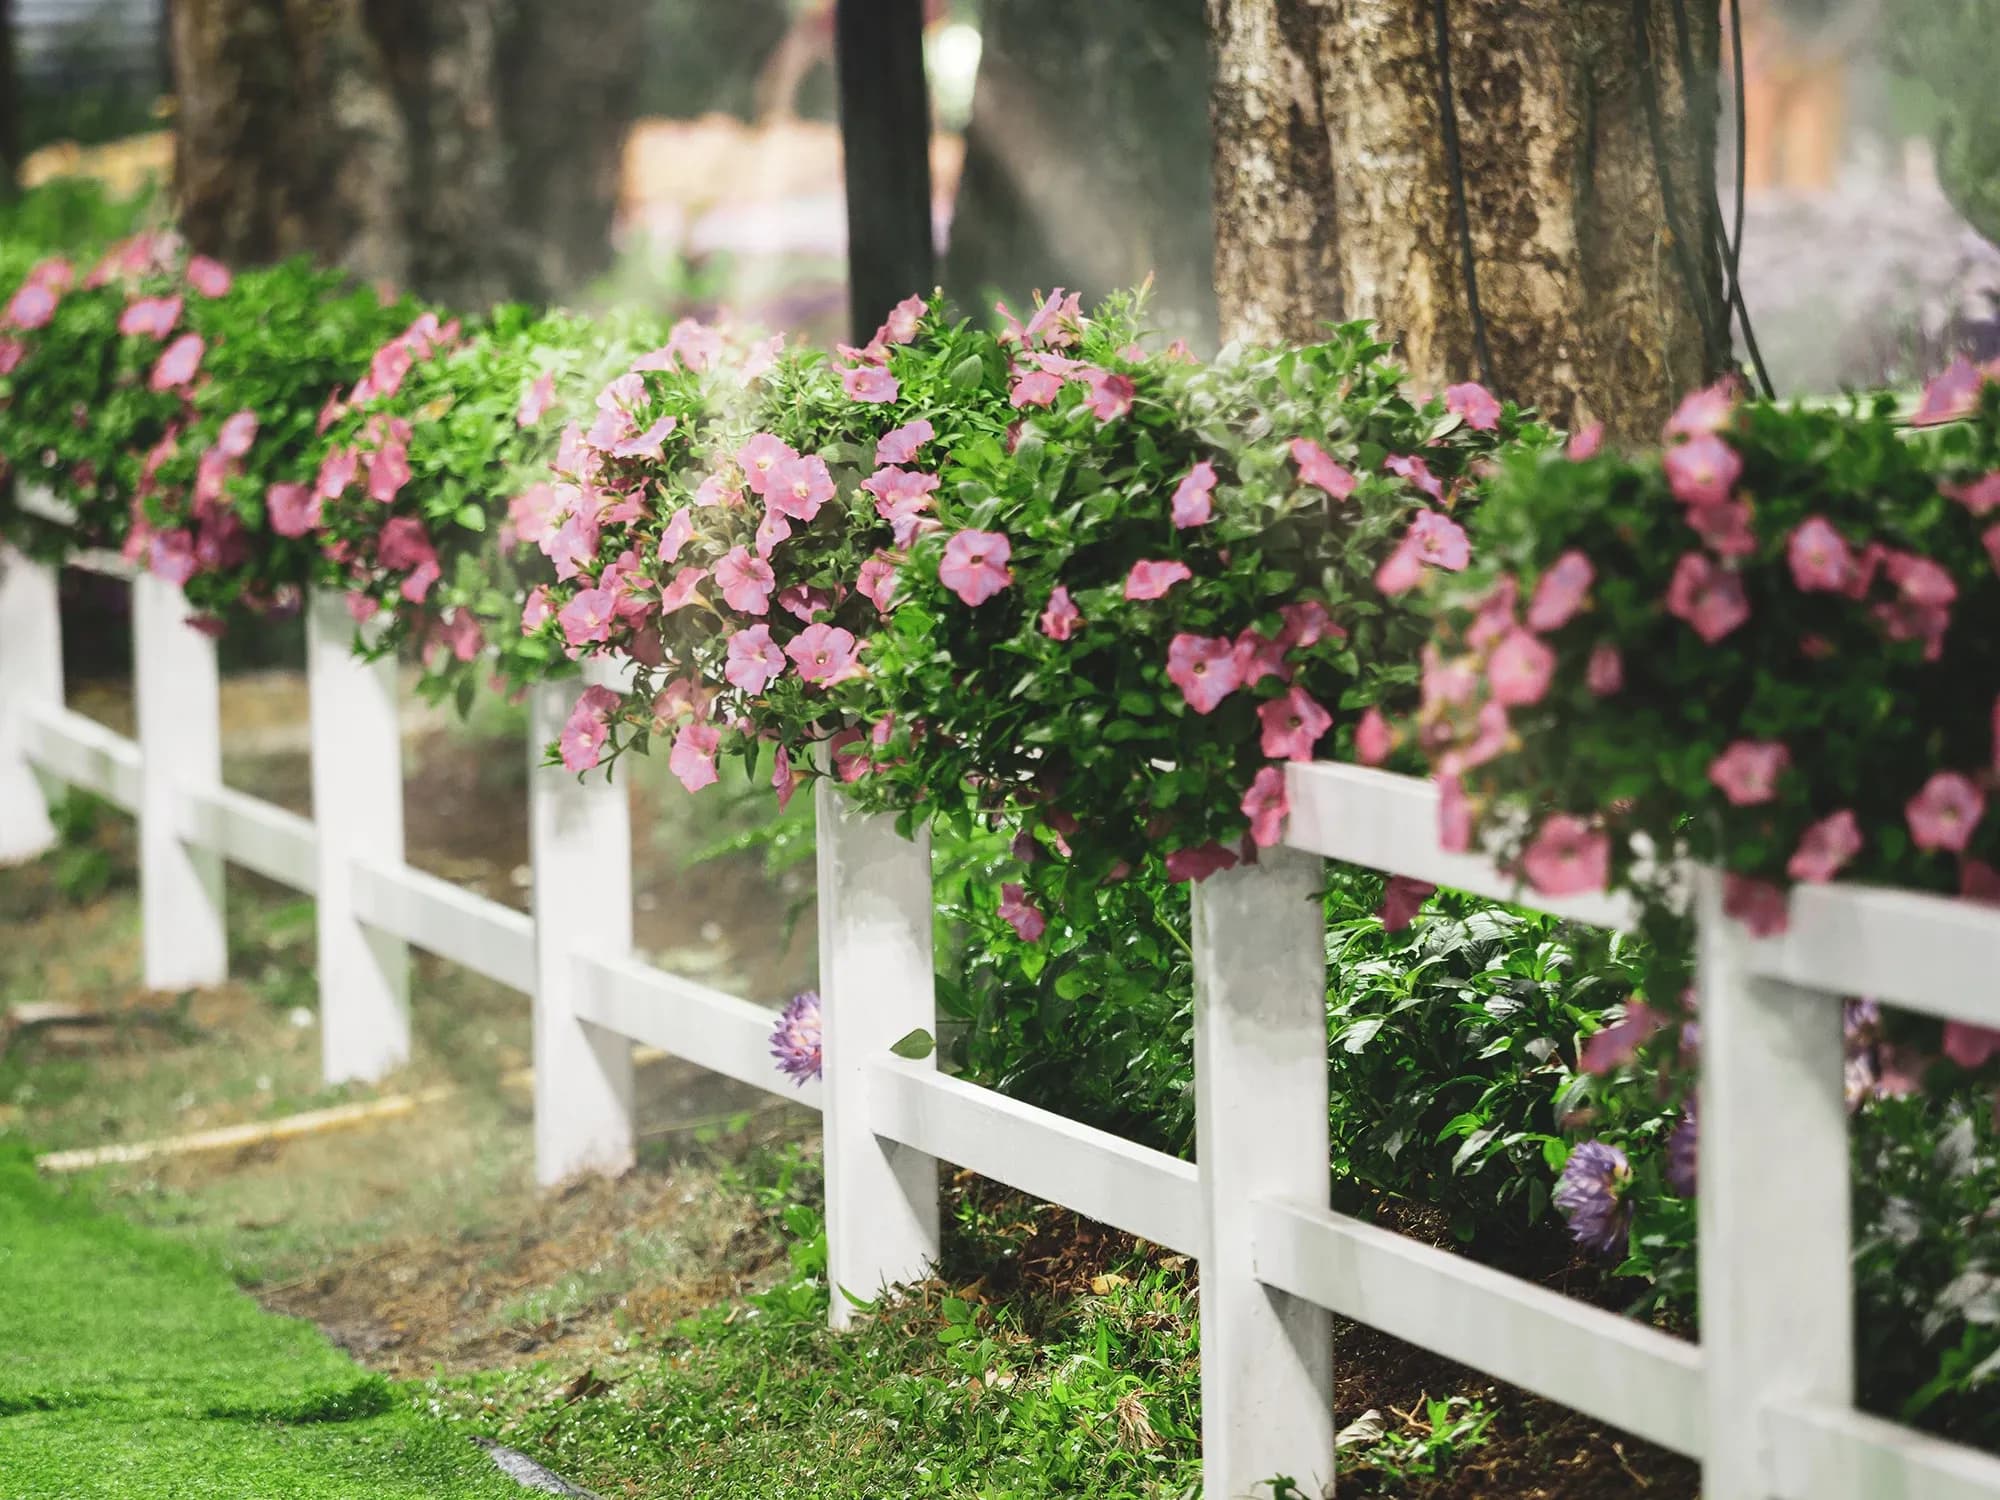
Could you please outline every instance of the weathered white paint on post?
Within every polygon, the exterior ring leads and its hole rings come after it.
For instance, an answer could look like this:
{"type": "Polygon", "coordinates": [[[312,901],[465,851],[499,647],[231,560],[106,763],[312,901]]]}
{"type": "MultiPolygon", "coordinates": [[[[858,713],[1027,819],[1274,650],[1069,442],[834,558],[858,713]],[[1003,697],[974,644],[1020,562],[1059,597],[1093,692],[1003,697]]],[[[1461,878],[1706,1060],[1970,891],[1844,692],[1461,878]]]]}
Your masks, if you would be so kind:
{"type": "Polygon", "coordinates": [[[60,707],[63,700],[63,673],[56,571],[0,545],[0,864],[25,860],[45,851],[55,843],[55,829],[49,817],[45,787],[27,758],[27,715],[37,707],[60,707]]]}
{"type": "Polygon", "coordinates": [[[175,990],[221,982],[228,975],[222,858],[217,853],[195,848],[187,841],[188,793],[217,790],[221,784],[219,681],[215,641],[189,625],[191,612],[182,589],[149,573],[133,580],[134,691],[142,776],[139,827],[144,982],[149,988],[175,990]]]}
{"type": "Polygon", "coordinates": [[[1280,1198],[1322,1211],[1328,1203],[1329,1146],[1325,955],[1320,860],[1283,847],[1263,851],[1259,864],[1213,875],[1193,888],[1197,1126],[1196,1154],[1205,1210],[1204,1248],[1199,1261],[1204,1493],[1208,1500],[1238,1500],[1283,1474],[1308,1495],[1331,1494],[1334,1472],[1332,1326],[1325,1310],[1261,1282],[1256,1276],[1253,1201],[1280,1198]]]}
{"type": "Polygon", "coordinates": [[[542,766],[545,748],[558,737],[581,688],[571,682],[540,685],[533,694],[529,743],[531,795],[530,833],[537,962],[533,1028],[535,1160],[537,1181],[548,1186],[583,1172],[620,1173],[632,1166],[635,1150],[632,1045],[626,1037],[579,1018],[580,986],[592,981],[582,958],[621,961],[632,951],[632,855],[628,787],[623,775],[610,782],[600,770],[581,777],[558,766],[542,766]]]}
{"type": "Polygon", "coordinates": [[[393,659],[367,663],[353,652],[355,626],[339,593],[315,590],[309,606],[308,659],[311,723],[313,815],[317,834],[317,938],[323,1071],[327,1082],[376,1081],[407,1063],[410,1055],[409,953],[402,939],[361,922],[356,905],[356,858],[400,865],[404,851],[403,782],[396,671],[393,659]]]}
{"type": "Polygon", "coordinates": [[[1720,911],[1719,878],[1705,871],[1700,879],[1699,1011],[1702,1030],[1698,1214],[1702,1338],[1708,1405],[1704,1500],[1764,1500],[1775,1491],[1768,1410],[1776,1404],[1846,1408],[1853,1396],[1849,1149],[1844,1098],[1842,1008],[1838,998],[1750,974],[1748,934],[1720,911]]]}
{"type": "Polygon", "coordinates": [[[925,1279],[939,1255],[938,1177],[935,1158],[874,1133],[869,1082],[874,1065],[890,1057],[893,1045],[918,1027],[935,1033],[931,860],[928,832],[911,841],[896,833],[893,816],[863,813],[847,802],[831,779],[817,782],[817,890],[824,1085],[823,1099],[831,1322],[836,1329],[847,1327],[855,1312],[851,1299],[873,1300],[885,1287],[925,1279]]]}

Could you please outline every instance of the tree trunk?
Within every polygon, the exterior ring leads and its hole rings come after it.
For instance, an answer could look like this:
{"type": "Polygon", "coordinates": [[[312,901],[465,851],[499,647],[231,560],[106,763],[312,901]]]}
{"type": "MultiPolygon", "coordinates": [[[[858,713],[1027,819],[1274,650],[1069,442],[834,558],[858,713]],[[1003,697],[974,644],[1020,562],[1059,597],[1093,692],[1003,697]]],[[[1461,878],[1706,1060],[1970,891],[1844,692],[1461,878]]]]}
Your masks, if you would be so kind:
{"type": "Polygon", "coordinates": [[[10,199],[16,191],[23,153],[20,111],[20,86],[14,42],[13,0],[0,0],[0,202],[10,199]]]}
{"type": "Polygon", "coordinates": [[[1201,112],[1189,104],[1207,93],[1209,74],[1200,0],[1096,0],[1084,7],[1067,0],[985,0],[982,10],[982,54],[944,277],[946,287],[967,312],[983,312],[997,293],[1020,303],[1028,291],[1061,285],[1094,298],[1153,276],[1152,322],[1206,344],[1212,337],[1214,314],[1207,130],[1201,112]]]}
{"type": "MultiPolygon", "coordinates": [[[[1717,0],[1690,3],[1684,40],[1671,5],[1656,4],[1642,32],[1628,0],[1454,0],[1449,13],[1449,59],[1477,286],[1495,387],[1565,425],[1603,419],[1618,437],[1652,436],[1681,391],[1716,375],[1729,356],[1719,260],[1712,238],[1717,0]]],[[[1308,338],[1329,318],[1370,317],[1398,342],[1414,380],[1431,389],[1483,373],[1470,307],[1441,95],[1435,12],[1428,0],[1211,0],[1211,19],[1224,62],[1216,95],[1219,292],[1226,331],[1256,338],[1308,338]],[[1258,223],[1267,202],[1276,230],[1258,223]]]]}
{"type": "Polygon", "coordinates": [[[577,28],[576,6],[565,5],[560,23],[528,0],[179,0],[173,10],[173,51],[178,88],[176,183],[183,227],[194,248],[233,262],[267,261],[299,252],[454,305],[475,309],[507,296],[542,298],[570,290],[608,258],[617,165],[639,63],[637,19],[623,20],[611,0],[588,0],[590,27],[577,28]],[[587,31],[596,48],[559,34],[566,27],[587,31]]]}

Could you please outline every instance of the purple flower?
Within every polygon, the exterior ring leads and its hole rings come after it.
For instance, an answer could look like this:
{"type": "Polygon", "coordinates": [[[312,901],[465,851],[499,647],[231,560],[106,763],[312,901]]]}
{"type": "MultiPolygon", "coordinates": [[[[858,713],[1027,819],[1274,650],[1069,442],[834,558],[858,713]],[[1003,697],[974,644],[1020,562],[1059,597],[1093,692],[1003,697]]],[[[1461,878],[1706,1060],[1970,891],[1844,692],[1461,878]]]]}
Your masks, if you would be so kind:
{"type": "Polygon", "coordinates": [[[771,1050],[781,1072],[794,1079],[801,1088],[807,1080],[821,1078],[822,1069],[821,1028],[821,1002],[817,991],[807,990],[794,997],[781,1014],[774,1029],[771,1050]]]}
{"type": "Polygon", "coordinates": [[[1587,1141],[1574,1148],[1553,1196],[1553,1202],[1566,1216],[1573,1238],[1587,1250],[1623,1258],[1630,1212],[1620,1196],[1631,1175],[1628,1161],[1621,1149],[1600,1141],[1587,1141]]]}
{"type": "Polygon", "coordinates": [[[1669,1185],[1676,1194],[1684,1198],[1694,1198],[1698,1182],[1699,1140],[1698,1101],[1690,1099],[1682,1118],[1670,1136],[1667,1145],[1666,1179],[1669,1185]]]}

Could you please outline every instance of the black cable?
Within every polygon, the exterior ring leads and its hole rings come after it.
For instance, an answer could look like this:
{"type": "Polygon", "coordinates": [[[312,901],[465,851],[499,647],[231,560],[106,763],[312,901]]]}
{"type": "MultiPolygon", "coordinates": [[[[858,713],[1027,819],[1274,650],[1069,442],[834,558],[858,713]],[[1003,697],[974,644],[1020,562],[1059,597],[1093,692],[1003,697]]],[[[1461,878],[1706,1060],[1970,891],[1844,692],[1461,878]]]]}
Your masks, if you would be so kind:
{"type": "MultiPolygon", "coordinates": [[[[1740,0],[1731,0],[1734,53],[1734,90],[1737,162],[1734,237],[1723,226],[1720,199],[1712,188],[1704,197],[1704,215],[1710,236],[1718,248],[1726,274],[1725,306],[1735,315],[1761,389],[1768,399],[1776,396],[1762,358],[1741,286],[1740,257],[1744,226],[1746,140],[1744,135],[1745,91],[1742,64],[1740,0]]],[[[1692,99],[1697,73],[1685,0],[1672,0],[1678,55],[1684,86],[1692,99]]],[[[1706,159],[1715,155],[1713,135],[1704,129],[1698,144],[1706,159]]],[[[1716,103],[1705,89],[1698,119],[1710,120],[1716,103]]]]}
{"type": "Polygon", "coordinates": [[[1633,45],[1639,68],[1642,96],[1661,194],[1662,206],[1677,268],[1692,301],[1704,341],[1707,363],[1718,368],[1726,357],[1727,329],[1717,331],[1707,296],[1691,252],[1692,241],[1688,238],[1673,194],[1659,93],[1655,74],[1649,30],[1651,0],[1632,0],[1633,45]]]}
{"type": "Polygon", "coordinates": [[[1744,239],[1747,162],[1747,111],[1741,0],[1729,0],[1731,31],[1735,138],[1734,237],[1729,247],[1729,268],[1734,299],[1747,350],[1766,399],[1776,399],[1776,393],[1761,353],[1741,291],[1739,268],[1744,239]]]}
{"type": "Polygon", "coordinates": [[[1451,51],[1448,0],[1433,0],[1433,10],[1440,119],[1447,169],[1457,222],[1464,286],[1478,371],[1482,383],[1491,388],[1495,384],[1490,350],[1479,289],[1471,227],[1468,190],[1465,176],[1451,71],[1451,51]]]}

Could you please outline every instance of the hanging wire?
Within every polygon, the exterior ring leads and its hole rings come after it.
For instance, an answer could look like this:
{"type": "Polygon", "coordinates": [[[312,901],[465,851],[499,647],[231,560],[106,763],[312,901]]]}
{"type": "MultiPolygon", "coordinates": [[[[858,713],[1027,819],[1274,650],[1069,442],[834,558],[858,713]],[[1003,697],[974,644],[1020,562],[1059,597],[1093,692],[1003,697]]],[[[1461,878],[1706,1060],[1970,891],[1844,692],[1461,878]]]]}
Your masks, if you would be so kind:
{"type": "Polygon", "coordinates": [[[1728,329],[1718,330],[1691,250],[1695,242],[1688,237],[1673,191],[1658,86],[1649,31],[1651,0],[1632,0],[1631,9],[1634,53],[1638,63],[1643,102],[1661,193],[1662,206],[1676,265],[1694,307],[1711,365],[1718,365],[1727,354],[1728,329]]]}
{"type": "Polygon", "coordinates": [[[1444,152],[1457,224],[1464,287],[1480,381],[1489,387],[1495,385],[1490,349],[1481,300],[1470,220],[1469,196],[1464,168],[1455,95],[1452,82],[1449,0],[1433,0],[1433,11],[1438,97],[1444,152]]]}
{"type": "MultiPolygon", "coordinates": [[[[1744,230],[1746,141],[1744,130],[1745,109],[1740,0],[1729,0],[1732,26],[1736,169],[1734,234],[1724,227],[1719,197],[1712,187],[1704,197],[1703,210],[1708,233],[1717,248],[1726,273],[1725,308],[1735,316],[1759,384],[1767,399],[1775,396],[1741,288],[1740,256],[1744,230]]],[[[1684,88],[1692,94],[1697,73],[1685,0],[1671,0],[1678,56],[1684,88]]],[[[1711,96],[1700,101],[1704,119],[1710,118],[1711,96]]],[[[1712,157],[1714,148],[1712,138],[1703,138],[1701,148],[1712,157]]],[[[1723,331],[1727,343],[1727,323],[1723,331]]]]}

